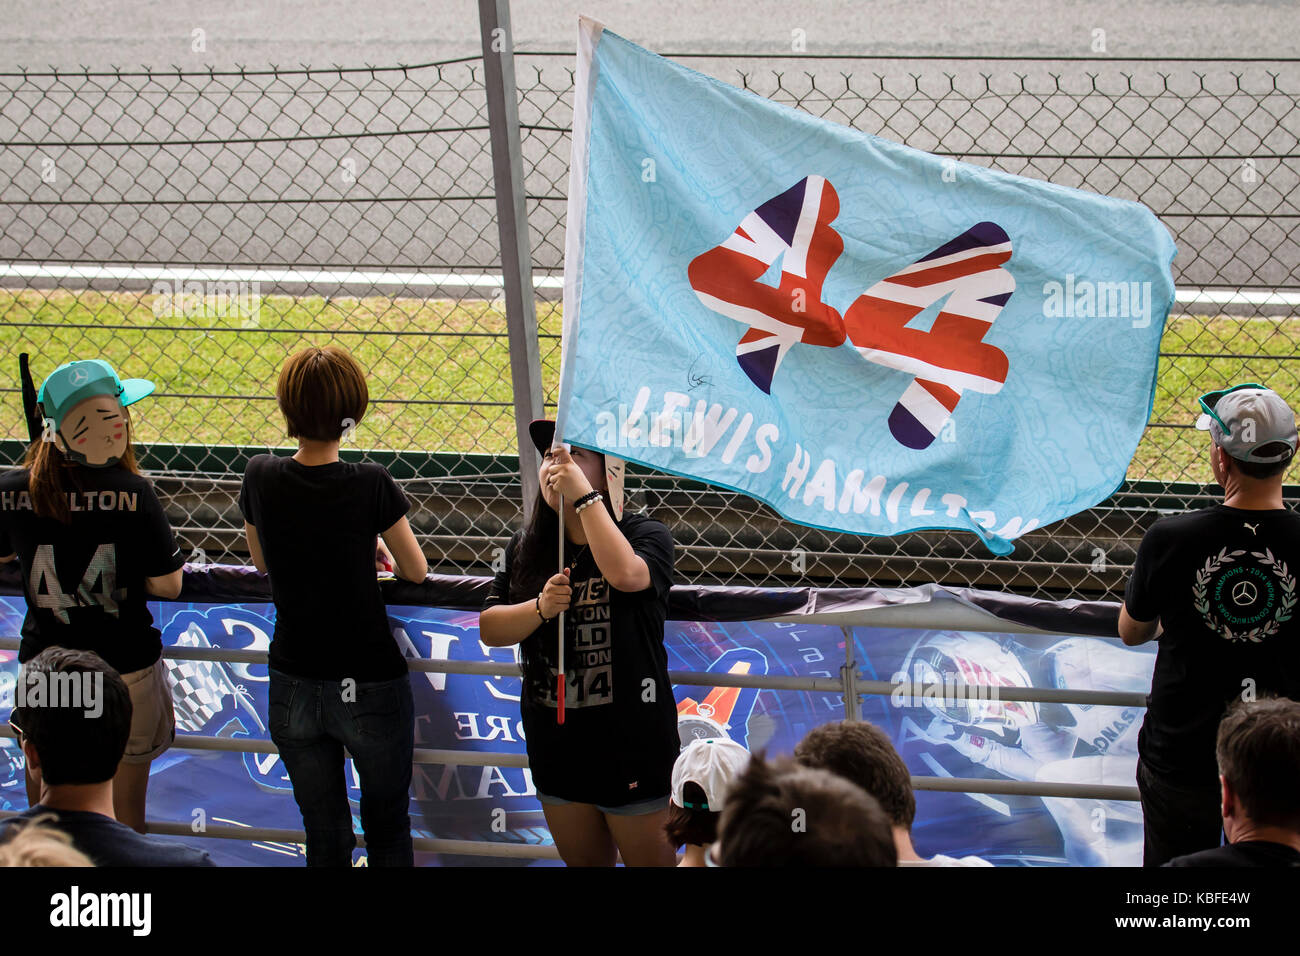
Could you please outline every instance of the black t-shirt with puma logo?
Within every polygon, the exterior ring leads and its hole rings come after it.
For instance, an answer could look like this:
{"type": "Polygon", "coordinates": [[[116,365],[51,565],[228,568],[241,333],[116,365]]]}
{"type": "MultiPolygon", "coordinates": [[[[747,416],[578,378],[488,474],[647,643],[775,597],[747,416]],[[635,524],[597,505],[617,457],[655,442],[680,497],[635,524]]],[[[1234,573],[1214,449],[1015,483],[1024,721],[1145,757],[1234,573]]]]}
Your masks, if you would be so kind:
{"type": "Polygon", "coordinates": [[[1138,740],[1141,759],[1154,773],[1184,784],[1218,785],[1215,744],[1219,721],[1231,701],[1272,695],[1300,699],[1300,520],[1300,515],[1287,509],[1259,511],[1217,506],[1157,521],[1142,540],[1124,601],[1131,616],[1140,621],[1160,619],[1163,625],[1145,720],[1138,740]]]}

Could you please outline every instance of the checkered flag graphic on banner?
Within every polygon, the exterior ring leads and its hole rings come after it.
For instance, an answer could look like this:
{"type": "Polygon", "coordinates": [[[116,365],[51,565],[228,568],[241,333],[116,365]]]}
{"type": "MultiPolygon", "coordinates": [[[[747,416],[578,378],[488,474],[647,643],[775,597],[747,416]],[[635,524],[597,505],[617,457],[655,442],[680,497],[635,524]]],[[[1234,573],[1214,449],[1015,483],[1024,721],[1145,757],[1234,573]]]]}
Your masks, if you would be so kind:
{"type": "MultiPolygon", "coordinates": [[[[173,684],[173,698],[178,730],[189,732],[200,732],[210,720],[225,708],[227,696],[233,696],[238,701],[242,692],[229,675],[223,663],[210,661],[168,660],[167,664],[173,684]]],[[[177,647],[213,647],[202,630],[192,623],[175,643],[177,647]]]]}

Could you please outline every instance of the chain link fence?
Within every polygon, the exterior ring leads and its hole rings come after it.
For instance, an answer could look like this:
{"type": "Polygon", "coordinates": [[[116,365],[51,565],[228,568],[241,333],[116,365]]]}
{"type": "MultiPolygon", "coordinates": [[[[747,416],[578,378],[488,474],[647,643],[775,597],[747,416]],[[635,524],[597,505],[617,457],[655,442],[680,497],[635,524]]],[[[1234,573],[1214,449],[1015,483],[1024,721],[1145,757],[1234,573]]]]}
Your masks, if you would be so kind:
{"type": "MultiPolygon", "coordinates": [[[[701,582],[758,584],[915,584],[929,581],[1010,590],[1049,598],[1120,596],[1141,534],[1159,514],[1205,506],[1215,498],[1204,435],[1194,430],[1199,393],[1249,379],[1265,383],[1293,401],[1300,397],[1299,246],[1290,232],[1300,217],[1297,164],[1300,154],[1300,65],[1285,62],[1123,63],[978,59],[916,60],[799,56],[788,69],[766,57],[685,57],[685,62],[746,90],[827,119],[946,157],[1144,203],[1164,221],[1180,247],[1173,271],[1181,293],[1164,335],[1155,409],[1123,490],[1099,507],[1021,537],[1009,558],[995,558],[970,534],[931,531],[881,539],[838,534],[791,525],[748,497],[659,476],[641,478],[642,498],[651,510],[674,528],[683,572],[701,582]]],[[[556,53],[523,57],[517,74],[531,193],[551,195],[532,217],[537,273],[560,275],[567,130],[571,109],[572,68],[556,53]]]]}
{"type": "MultiPolygon", "coordinates": [[[[406,483],[415,503],[412,518],[435,567],[484,571],[491,547],[475,536],[486,520],[494,533],[518,518],[517,462],[497,457],[512,448],[515,434],[502,284],[490,271],[498,256],[493,182],[481,64],[468,61],[406,68],[175,73],[8,74],[0,77],[0,327],[9,357],[28,350],[38,378],[70,358],[105,356],[125,375],[151,378],[158,391],[133,409],[146,470],[153,474],[183,546],[199,560],[245,560],[237,492],[247,457],[289,443],[274,400],[274,383],[285,358],[306,345],[341,344],[368,369],[372,405],[344,446],[344,455],[381,461],[406,483]]],[[[3,389],[5,438],[24,437],[14,361],[3,389]]],[[[541,312],[542,333],[558,338],[558,314],[541,312]]],[[[11,441],[6,458],[13,462],[22,449],[11,441]]]]}
{"type": "MultiPolygon", "coordinates": [[[[245,561],[237,489],[248,456],[287,444],[272,393],[284,358],[305,345],[342,344],[368,368],[372,407],[344,445],[344,458],[383,462],[413,497],[412,521],[435,571],[484,574],[521,516],[513,405],[483,65],[472,59],[416,66],[317,70],[0,74],[0,326],[10,370],[0,378],[4,465],[19,461],[25,442],[15,356],[30,351],[36,377],[73,358],[104,356],[124,375],[153,378],[157,393],[133,409],[144,457],[183,545],[198,560],[245,561]]],[[[1290,399],[1300,398],[1297,218],[1300,65],[1290,62],[1191,63],[890,60],[801,56],[793,67],[772,58],[689,58],[687,63],[778,102],[943,156],[1146,203],[1178,241],[1179,306],[1166,327],[1154,414],[1123,489],[1100,507],[1022,537],[1010,558],[993,558],[971,534],[923,532],[888,539],[840,535],[794,526],[742,495],[643,471],[629,476],[631,498],[675,529],[679,581],[753,585],[942,583],[1004,589],[1053,598],[1117,595],[1142,532],[1159,513],[1204,505],[1213,498],[1203,437],[1192,428],[1200,392],[1244,380],[1263,381],[1290,399]]],[[[516,75],[545,403],[553,413],[559,362],[560,300],[573,81],[572,54],[516,54],[516,75]]]]}

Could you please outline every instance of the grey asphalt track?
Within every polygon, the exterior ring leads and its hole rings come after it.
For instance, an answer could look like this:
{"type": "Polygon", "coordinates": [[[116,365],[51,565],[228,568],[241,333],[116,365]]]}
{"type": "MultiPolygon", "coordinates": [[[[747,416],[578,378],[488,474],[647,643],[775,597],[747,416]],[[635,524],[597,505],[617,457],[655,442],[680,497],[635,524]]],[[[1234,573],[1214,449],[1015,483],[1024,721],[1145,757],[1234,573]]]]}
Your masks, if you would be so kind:
{"type": "MultiPolygon", "coordinates": [[[[787,0],[731,0],[699,3],[616,0],[514,0],[512,14],[518,49],[572,49],[577,14],[588,13],[628,38],[656,50],[735,53],[788,51],[794,29],[804,29],[809,52],[929,55],[1090,55],[1094,29],[1105,30],[1107,52],[1114,56],[1300,56],[1300,10],[1294,2],[1216,3],[1199,0],[1112,0],[1108,2],[1016,2],[1012,0],[881,0],[874,2],[787,0]]],[[[0,18],[0,64],[39,67],[180,66],[184,69],[246,65],[412,63],[475,54],[480,48],[473,0],[268,0],[220,3],[173,0],[118,2],[71,0],[17,3],[7,0],[0,18]],[[192,53],[192,30],[206,30],[206,53],[192,53]]]]}
{"type": "MultiPolygon", "coordinates": [[[[0,260],[349,265],[400,268],[492,269],[497,263],[490,169],[479,132],[407,146],[405,140],[327,141],[308,147],[93,150],[55,150],[62,178],[54,186],[39,179],[41,152],[30,148],[0,150],[0,209],[12,202],[0,228],[0,260]],[[296,197],[298,206],[197,208],[198,221],[175,212],[188,201],[296,197]],[[160,200],[175,204],[115,211],[134,220],[115,228],[113,206],[46,207],[57,199],[160,200]],[[342,161],[355,157],[361,165],[355,183],[340,183],[342,161]],[[458,191],[477,199],[458,202],[407,200],[458,191]],[[365,204],[384,195],[402,200],[386,210],[365,204]]],[[[579,11],[595,16],[615,31],[658,52],[719,55],[682,61],[736,84],[744,70],[767,93],[777,71],[871,84],[878,73],[891,83],[921,73],[931,82],[978,83],[983,73],[1008,82],[1018,73],[1073,89],[1096,73],[1107,83],[1151,81],[1163,73],[1190,85],[1201,72],[1228,83],[1234,70],[1265,84],[1271,72],[1288,94],[1300,93],[1300,63],[1181,62],[1169,58],[1300,57],[1300,5],[1293,2],[1242,3],[1164,2],[800,2],[653,3],[606,0],[515,0],[511,8],[517,51],[571,51],[579,11]],[[952,58],[819,60],[790,55],[801,41],[808,55],[952,58]],[[964,59],[993,56],[1033,58],[1015,62],[964,59]]],[[[209,70],[415,64],[479,55],[477,4],[469,0],[300,0],[227,3],[62,1],[9,3],[0,8],[0,71],[90,68],[209,70]]],[[[1300,185],[1295,160],[1261,160],[1261,184],[1248,191],[1231,179],[1239,154],[1300,152],[1300,115],[1284,115],[1275,128],[1232,136],[1233,113],[1206,123],[1210,151],[1228,156],[1187,183],[1176,163],[1123,171],[1123,178],[1081,163],[1011,170],[1148,202],[1177,235],[1180,283],[1290,286],[1300,251],[1283,233],[1293,220],[1188,219],[1208,209],[1267,216],[1296,213],[1300,185]]],[[[535,258],[543,269],[557,270],[562,260],[565,141],[528,134],[535,258]]],[[[0,114],[0,140],[79,138],[71,120],[27,116],[12,101],[0,114]]],[[[157,123],[139,138],[175,137],[183,122],[196,138],[219,138],[239,104],[212,97],[204,106],[225,112],[206,124],[185,116],[170,132],[157,123]]],[[[434,92],[412,105],[411,122],[431,127],[460,121],[445,110],[457,97],[434,92]]],[[[559,86],[573,60],[519,57],[521,87],[539,67],[559,86]]],[[[1137,147],[1170,131],[1170,117],[1151,110],[1132,120],[1137,147]]],[[[1180,117],[1169,151],[1200,149],[1186,140],[1198,121],[1193,112],[1180,117]]],[[[561,126],[570,119],[564,103],[530,118],[561,126]]],[[[896,127],[874,130],[901,140],[908,132],[896,127]]],[[[231,133],[257,136],[256,122],[231,133]]],[[[944,151],[921,138],[912,145],[944,151]]],[[[1036,122],[1057,123],[1049,112],[1036,122]]]]}

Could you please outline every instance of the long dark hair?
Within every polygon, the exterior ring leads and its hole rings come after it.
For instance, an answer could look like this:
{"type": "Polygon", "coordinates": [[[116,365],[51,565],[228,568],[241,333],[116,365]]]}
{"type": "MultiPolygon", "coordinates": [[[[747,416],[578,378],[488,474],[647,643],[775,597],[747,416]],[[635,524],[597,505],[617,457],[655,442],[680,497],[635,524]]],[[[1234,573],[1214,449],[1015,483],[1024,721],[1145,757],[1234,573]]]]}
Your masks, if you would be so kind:
{"type": "MultiPolygon", "coordinates": [[[[520,603],[536,598],[555,569],[559,516],[547,503],[539,490],[528,522],[524,529],[512,561],[509,587],[511,603],[520,603]]],[[[534,640],[539,634],[551,634],[557,625],[551,624],[540,628],[519,644],[519,657],[526,687],[540,688],[549,685],[550,677],[538,640],[534,640]]]]}
{"type": "Polygon", "coordinates": [[[509,601],[518,603],[536,596],[542,589],[546,581],[558,570],[554,567],[557,555],[557,540],[559,532],[559,515],[547,504],[540,490],[536,496],[530,517],[524,529],[512,561],[509,601]]]}
{"type": "MultiPolygon", "coordinates": [[[[79,466],[67,458],[54,441],[48,441],[41,435],[29,444],[22,465],[29,471],[28,487],[34,513],[42,517],[52,517],[64,524],[72,522],[67,495],[67,484],[73,485],[71,490],[80,490],[79,466]]],[[[140,474],[134,453],[131,423],[127,421],[127,443],[123,454],[115,466],[134,474],[140,474]]]]}

